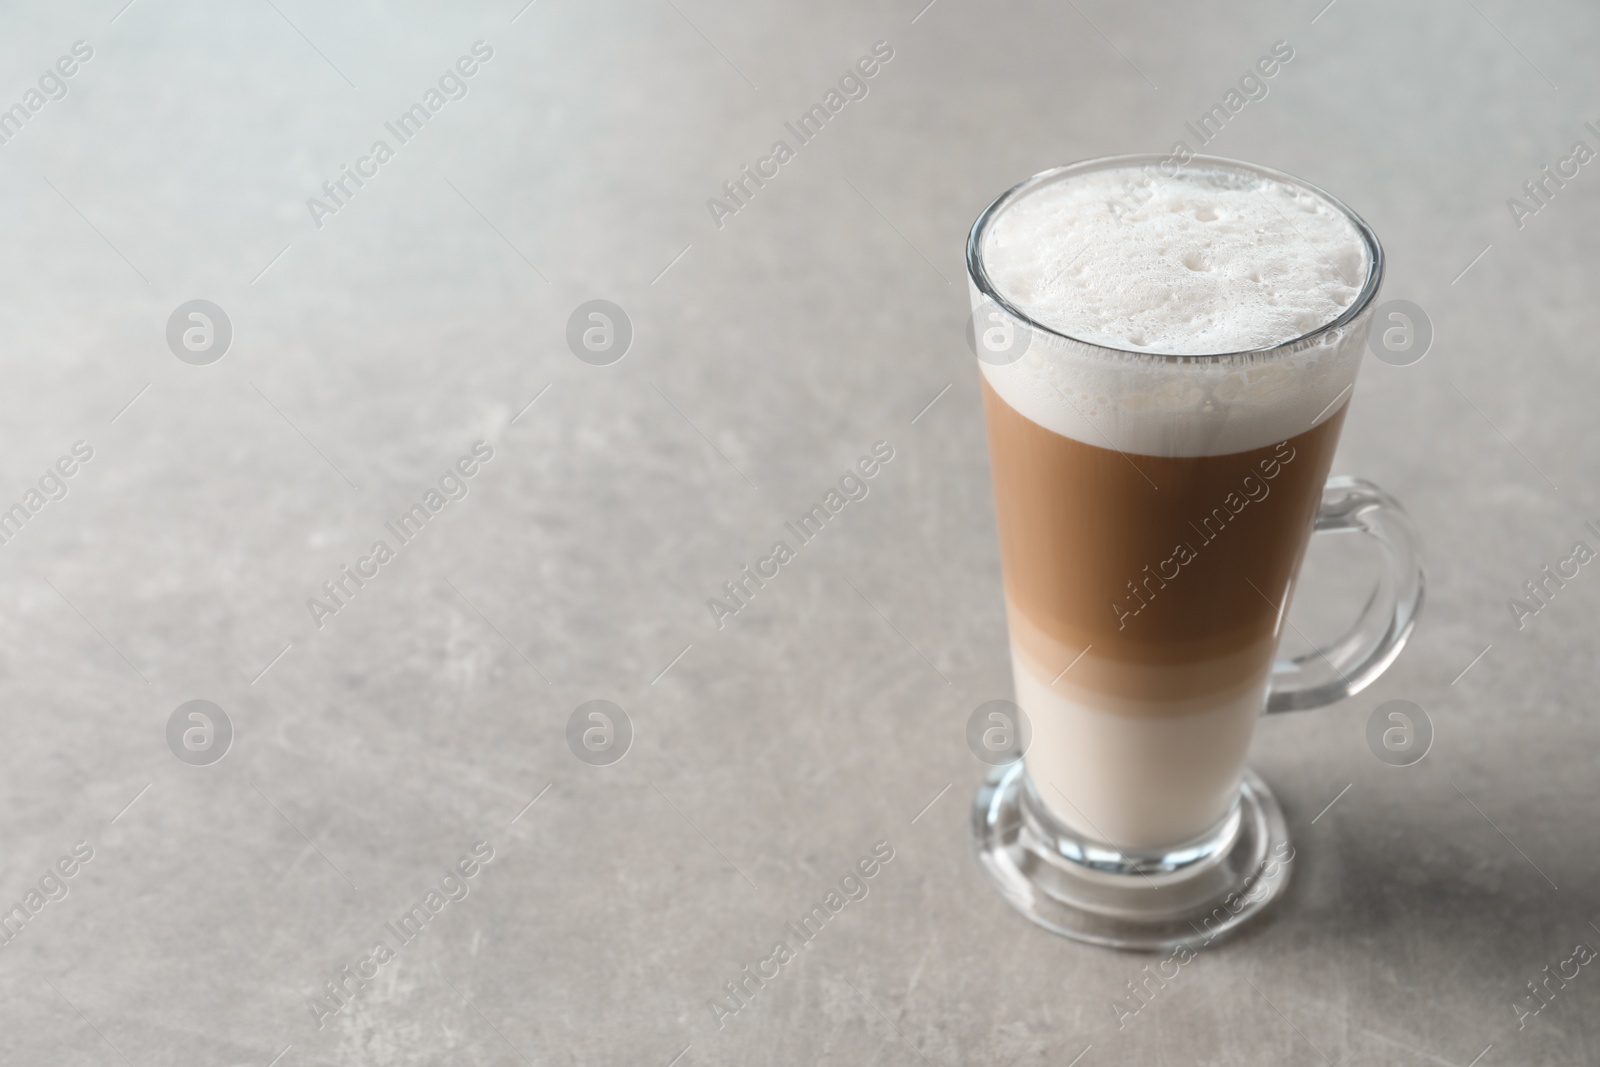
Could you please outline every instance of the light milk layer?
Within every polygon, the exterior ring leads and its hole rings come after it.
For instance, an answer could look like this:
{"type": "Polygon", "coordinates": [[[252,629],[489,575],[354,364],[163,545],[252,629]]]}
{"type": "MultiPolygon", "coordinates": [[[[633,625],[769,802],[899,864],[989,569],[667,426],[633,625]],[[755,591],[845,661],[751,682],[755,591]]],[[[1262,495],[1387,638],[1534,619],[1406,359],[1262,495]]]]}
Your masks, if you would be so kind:
{"type": "Polygon", "coordinates": [[[1017,701],[1028,717],[1032,737],[1023,759],[1039,796],[1058,820],[1081,836],[1126,850],[1163,849],[1192,839],[1213,828],[1227,812],[1237,792],[1254,726],[1264,707],[1267,679],[1264,672],[1258,681],[1224,699],[1212,698],[1179,715],[1127,714],[1113,708],[1117,701],[1098,694],[1054,686],[1014,655],[1013,664],[1017,701]]]}

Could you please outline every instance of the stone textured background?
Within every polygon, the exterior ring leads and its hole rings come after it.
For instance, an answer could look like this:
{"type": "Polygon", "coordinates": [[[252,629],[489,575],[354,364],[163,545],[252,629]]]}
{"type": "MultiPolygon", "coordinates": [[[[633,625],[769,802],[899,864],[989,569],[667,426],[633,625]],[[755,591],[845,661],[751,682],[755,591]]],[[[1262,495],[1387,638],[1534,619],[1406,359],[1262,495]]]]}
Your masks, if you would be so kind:
{"type": "MultiPolygon", "coordinates": [[[[0,151],[1,508],[10,507],[79,439],[95,456],[0,552],[0,906],[9,907],[79,840],[95,855],[0,953],[0,1062],[26,1064],[935,1064],[1512,1064],[1600,1060],[1600,971],[1589,965],[1519,1031],[1515,1003],[1596,930],[1595,616],[1600,577],[1588,566],[1519,632],[1506,601],[1599,521],[1595,281],[1600,167],[1587,166],[1519,231],[1505,201],[1599,123],[1600,12],[1586,5],[1314,3],[911,2],[747,6],[703,0],[463,5],[101,0],[11,7],[0,18],[0,107],[16,102],[76,39],[95,55],[0,151]],[[976,370],[963,343],[962,240],[984,203],[1033,171],[1098,154],[1165,150],[1280,39],[1295,57],[1208,147],[1294,172],[1338,194],[1375,225],[1391,257],[1386,293],[1426,308],[1438,339],[1420,364],[1364,367],[1336,470],[1373,478],[1407,502],[1427,541],[1430,599],[1412,644],[1384,680],[1338,709],[1263,723],[1252,760],[1287,808],[1301,862],[1272,919],[1200,957],[1120,1030],[1110,1004],[1149,959],[1085,949],[1033,929],[989,890],[969,853],[968,804],[983,770],[962,741],[970,709],[1010,690],[976,370]],[[872,488],[719,632],[705,604],[878,439],[897,451],[872,488]],[[469,489],[320,630],[305,604],[480,438],[495,450],[469,489]],[[895,851],[870,888],[721,1030],[706,1005],[879,840],[895,851]],[[895,57],[745,208],[718,229],[705,203],[881,39],[895,57]],[[305,203],[480,38],[494,58],[320,230],[305,203]],[[307,1002],[481,839],[495,860],[320,1030],[307,1002]],[[1397,770],[1367,750],[1366,717],[1393,697],[1423,705],[1438,735],[1426,760],[1397,770]],[[592,297],[621,304],[637,334],[621,363],[589,367],[566,349],[567,316],[592,297]],[[572,709],[600,697],[624,707],[637,736],[621,763],[585,766],[564,741],[572,709]],[[224,707],[237,735],[220,763],[188,767],[166,747],[168,716],[195,697],[224,707]],[[197,296],[223,306],[235,332],[225,359],[190,367],[166,348],[167,316],[197,296]]],[[[1360,598],[1361,553],[1321,545],[1310,560],[1297,625],[1324,638],[1360,598]]]]}

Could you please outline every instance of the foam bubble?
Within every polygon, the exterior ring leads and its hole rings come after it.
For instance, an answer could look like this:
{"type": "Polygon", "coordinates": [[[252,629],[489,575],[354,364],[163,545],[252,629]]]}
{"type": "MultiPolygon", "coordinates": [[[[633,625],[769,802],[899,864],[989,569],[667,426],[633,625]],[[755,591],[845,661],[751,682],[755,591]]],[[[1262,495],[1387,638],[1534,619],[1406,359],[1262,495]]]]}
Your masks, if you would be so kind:
{"type": "MultiPolygon", "coordinates": [[[[1359,297],[1372,267],[1367,242],[1343,210],[1321,195],[1247,169],[1197,163],[1171,177],[1152,167],[1117,167],[1080,173],[1042,184],[1007,204],[987,226],[979,252],[996,293],[1035,321],[1083,344],[1035,331],[1028,353],[1012,364],[981,366],[991,385],[1019,412],[1054,431],[1099,446],[1157,455],[1203,455],[1245,450],[1301,433],[1332,413],[1353,384],[1367,324],[1365,317],[1285,353],[1214,359],[1181,359],[1269,349],[1304,336],[1336,320],[1359,297]]],[[[974,285],[974,307],[984,299],[974,285]]]]}
{"type": "Polygon", "coordinates": [[[1367,277],[1366,245],[1346,215],[1317,194],[1264,176],[1210,169],[1185,170],[1170,178],[1153,169],[1116,167],[1045,185],[1014,202],[988,230],[984,250],[985,267],[1000,294],[1035,320],[1072,337],[1109,347],[1167,354],[1215,354],[1274,347],[1330,323],[1354,301],[1367,277]]]}

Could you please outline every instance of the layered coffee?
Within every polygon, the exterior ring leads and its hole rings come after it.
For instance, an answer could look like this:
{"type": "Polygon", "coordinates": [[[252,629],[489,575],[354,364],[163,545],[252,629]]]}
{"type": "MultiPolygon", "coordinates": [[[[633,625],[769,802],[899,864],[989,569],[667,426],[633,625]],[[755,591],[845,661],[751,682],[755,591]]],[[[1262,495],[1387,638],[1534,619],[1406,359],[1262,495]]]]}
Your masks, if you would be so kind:
{"type": "MultiPolygon", "coordinates": [[[[1084,837],[1124,850],[1169,850],[1214,828],[1236,797],[1248,743],[1262,709],[1286,608],[1317,510],[1360,357],[1359,338],[1329,326],[1355,302],[1371,267],[1367,245],[1341,207],[1306,189],[1252,173],[1196,166],[1178,173],[1110,168],[1043,183],[1012,201],[985,231],[979,255],[999,311],[1033,327],[1022,358],[982,363],[983,383],[1017,696],[1033,727],[1025,762],[1038,797],[1063,824],[1084,837]]],[[[974,290],[974,305],[996,309],[985,293],[974,290]]]]}

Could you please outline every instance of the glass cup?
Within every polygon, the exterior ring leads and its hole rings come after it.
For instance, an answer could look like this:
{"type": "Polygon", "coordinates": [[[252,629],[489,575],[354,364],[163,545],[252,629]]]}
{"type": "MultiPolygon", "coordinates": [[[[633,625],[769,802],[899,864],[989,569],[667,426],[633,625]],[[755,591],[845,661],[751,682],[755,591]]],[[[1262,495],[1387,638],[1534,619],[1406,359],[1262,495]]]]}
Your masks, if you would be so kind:
{"type": "Polygon", "coordinates": [[[1209,943],[1257,915],[1286,889],[1294,856],[1282,811],[1264,783],[1244,763],[1259,715],[1327,706],[1362,690],[1394,661],[1414,626],[1424,590],[1417,535],[1400,505],[1370,482],[1327,475],[1362,356],[1383,271],[1383,251],[1369,226],[1335,198],[1288,175],[1236,161],[1197,156],[1183,165],[1231,181],[1274,180],[1280,196],[1317,198],[1350,220],[1359,244],[1345,260],[1359,295],[1335,320],[1272,348],[1212,355],[1162,355],[1084,342],[1028,317],[994,286],[984,262],[994,224],[1017,202],[1049,184],[1105,169],[1126,168],[1125,203],[1137,203],[1152,183],[1177,174],[1170,157],[1126,156],[1087,161],[1038,174],[1001,195],[977,218],[966,245],[974,345],[982,375],[1019,720],[994,731],[1026,750],[992,770],[974,801],[975,845],[982,869],[1005,898],[1031,920],[1064,936],[1101,945],[1144,950],[1209,943]],[[1275,658],[1297,574],[1312,533],[1365,533],[1385,559],[1380,583],[1347,633],[1332,644],[1286,661],[1275,658]],[[1030,417],[1042,402],[1075,427],[1070,437],[1030,417]]]}

